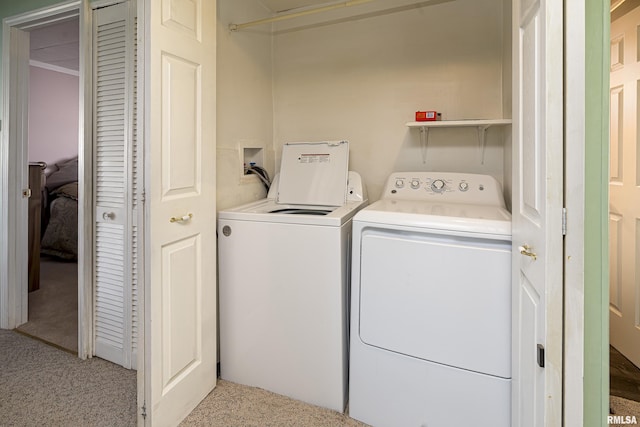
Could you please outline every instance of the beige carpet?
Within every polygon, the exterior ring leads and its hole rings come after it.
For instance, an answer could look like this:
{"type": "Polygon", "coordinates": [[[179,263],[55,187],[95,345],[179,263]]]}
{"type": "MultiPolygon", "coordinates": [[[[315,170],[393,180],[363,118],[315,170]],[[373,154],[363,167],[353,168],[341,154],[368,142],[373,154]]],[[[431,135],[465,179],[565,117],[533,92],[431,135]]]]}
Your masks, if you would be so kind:
{"type": "Polygon", "coordinates": [[[41,257],[41,272],[40,289],[29,292],[28,322],[18,327],[19,331],[56,345],[73,352],[77,352],[78,316],[77,263],[73,262],[57,261],[53,258],[41,257]]]}
{"type": "MultiPolygon", "coordinates": [[[[33,426],[134,426],[136,422],[136,373],[98,358],[82,361],[75,356],[13,331],[0,330],[0,426],[24,427],[33,426]]],[[[314,406],[263,390],[219,380],[217,386],[183,422],[181,426],[224,427],[294,427],[322,427],[329,426],[361,427],[365,425],[343,414],[314,406]]],[[[635,416],[640,423],[640,403],[622,398],[611,396],[611,406],[616,416],[635,416]]]]}
{"type": "Polygon", "coordinates": [[[39,426],[96,426],[115,427],[136,425],[136,373],[98,358],[83,361],[71,354],[12,331],[0,330],[0,426],[24,427],[39,426]]]}
{"type": "MultiPolygon", "coordinates": [[[[613,415],[617,416],[630,417],[635,416],[639,424],[640,422],[640,402],[638,402],[615,396],[610,396],[610,402],[611,408],[613,411],[613,415]]],[[[620,424],[613,423],[609,425],[615,426],[622,425],[628,425],[628,423],[620,424]]]]}
{"type": "MultiPolygon", "coordinates": [[[[136,371],[131,371],[97,358],[83,361],[71,354],[12,331],[0,330],[0,426],[24,427],[39,426],[61,426],[108,427],[131,426],[136,425],[136,371]]],[[[364,425],[340,413],[310,405],[273,393],[220,380],[217,386],[183,422],[182,426],[232,427],[305,426],[313,427],[338,426],[358,427],[364,425]]]]}
{"type": "Polygon", "coordinates": [[[323,427],[329,426],[338,427],[346,426],[351,427],[367,426],[343,414],[327,409],[311,405],[260,389],[236,384],[219,379],[217,386],[183,422],[180,426],[227,427],[323,427]]]}

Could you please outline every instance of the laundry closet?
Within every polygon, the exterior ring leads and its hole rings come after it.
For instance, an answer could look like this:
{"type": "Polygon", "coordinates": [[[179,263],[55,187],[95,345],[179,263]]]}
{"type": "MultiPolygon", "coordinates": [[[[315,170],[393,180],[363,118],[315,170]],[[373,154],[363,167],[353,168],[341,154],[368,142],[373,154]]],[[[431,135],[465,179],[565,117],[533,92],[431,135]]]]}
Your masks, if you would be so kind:
{"type": "MultiPolygon", "coordinates": [[[[422,170],[479,173],[494,176],[503,186],[508,207],[511,193],[511,125],[431,128],[424,134],[419,127],[406,126],[419,110],[435,110],[442,114],[442,121],[511,119],[511,2],[502,0],[373,1],[269,24],[257,25],[233,31],[229,27],[269,17],[285,2],[249,0],[238,1],[220,0],[218,4],[217,99],[217,194],[219,210],[264,197],[264,188],[257,177],[243,175],[244,163],[255,162],[273,174],[280,163],[279,157],[284,143],[298,141],[348,140],[350,144],[350,169],[360,173],[368,190],[370,202],[377,200],[387,177],[394,171],[422,170]]],[[[308,5],[313,2],[299,2],[295,5],[308,5]]]]}
{"type": "MultiPolygon", "coordinates": [[[[446,401],[466,402],[457,389],[470,390],[469,406],[478,401],[477,390],[490,391],[474,418],[482,424],[511,425],[511,217],[504,209],[502,187],[510,200],[511,178],[511,11],[504,1],[371,1],[314,8],[310,5],[287,12],[297,17],[274,23],[261,21],[284,6],[302,6],[301,2],[218,3],[218,272],[221,378],[265,389],[342,412],[348,389],[352,417],[372,425],[441,424],[446,401]],[[291,146],[303,141],[348,141],[348,170],[361,174],[371,202],[407,191],[415,198],[433,198],[435,216],[446,217],[445,199],[458,190],[463,212],[451,222],[487,219],[489,214],[472,212],[473,193],[490,193],[488,183],[491,179],[502,225],[499,245],[476,246],[491,234],[486,227],[473,245],[468,232],[454,242],[434,237],[436,226],[430,223],[414,235],[407,225],[422,220],[412,217],[402,224],[398,235],[383,229],[380,202],[364,208],[354,216],[354,224],[371,209],[378,208],[371,223],[343,230],[350,249],[342,261],[321,262],[323,255],[340,252],[325,245],[317,235],[294,242],[285,237],[306,233],[297,221],[274,224],[269,214],[283,211],[262,209],[287,192],[283,177],[291,175],[291,146]],[[413,350],[416,341],[439,347],[444,353],[469,354],[482,345],[499,350],[489,358],[500,370],[493,384],[472,385],[477,378],[495,375],[488,370],[413,350]],[[280,171],[277,191],[269,191],[268,200],[226,209],[265,196],[260,179],[243,173],[251,165],[262,166],[272,175],[280,171]],[[351,346],[338,339],[323,341],[329,335],[311,325],[329,325],[349,336],[349,322],[333,323],[351,310],[351,346]],[[316,279],[343,262],[351,266],[352,284],[340,274],[316,279]],[[419,121],[418,111],[437,111],[441,120],[419,121]],[[440,323],[462,325],[459,332],[438,325],[434,334],[422,326],[440,323]],[[385,408],[385,402],[395,399],[409,403],[402,410],[385,408]],[[316,397],[294,386],[314,383],[313,390],[327,390],[316,397]],[[473,343],[481,335],[502,337],[495,343],[473,343]],[[482,374],[456,383],[462,369],[482,374]],[[442,397],[441,385],[449,385],[455,396],[442,397]],[[324,371],[321,361],[344,359],[324,371]],[[337,371],[342,375],[325,386],[322,381],[337,371]],[[412,172],[399,176],[386,185],[391,172],[412,172]],[[428,301],[452,316],[438,315],[428,301]],[[387,380],[367,382],[361,379],[386,376],[387,380]],[[406,332],[407,339],[388,339],[384,331],[396,338],[406,332]],[[487,317],[493,323],[472,329],[487,317]],[[458,339],[469,347],[452,349],[458,339]],[[410,357],[404,378],[400,366],[410,357]],[[327,298],[315,296],[318,289],[329,293],[327,298]],[[450,287],[454,296],[438,297],[450,287]],[[467,271],[456,279],[451,270],[467,271]],[[483,256],[497,256],[495,265],[483,256]],[[385,349],[380,353],[369,352],[370,347],[385,349]],[[444,256],[447,245],[457,248],[444,256]],[[331,347],[346,349],[325,354],[331,347]],[[455,175],[429,176],[425,172],[455,175]],[[391,352],[403,355],[392,361],[391,352]],[[399,391],[411,390],[407,399],[399,391]],[[434,314],[418,318],[418,312],[434,314]],[[408,311],[407,319],[395,321],[408,311]],[[433,238],[433,248],[424,241],[433,238]]],[[[293,161],[316,179],[294,174],[297,184],[313,195],[318,183],[333,190],[321,163],[339,163],[314,147],[326,160],[311,166],[297,150],[293,161]]],[[[398,215],[431,212],[422,205],[402,205],[398,198],[398,215]]],[[[308,230],[324,229],[319,222],[309,220],[308,230]]],[[[306,196],[287,202],[305,206],[306,196]]]]}

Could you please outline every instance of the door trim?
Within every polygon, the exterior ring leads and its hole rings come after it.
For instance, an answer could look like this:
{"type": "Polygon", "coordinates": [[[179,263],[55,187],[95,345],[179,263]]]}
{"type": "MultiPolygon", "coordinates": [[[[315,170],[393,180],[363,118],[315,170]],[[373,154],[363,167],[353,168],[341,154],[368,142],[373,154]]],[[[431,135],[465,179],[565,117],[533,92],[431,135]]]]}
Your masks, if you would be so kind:
{"type": "Polygon", "coordinates": [[[28,86],[21,80],[11,81],[10,76],[22,74],[10,71],[21,61],[18,57],[22,55],[22,64],[27,62],[17,45],[15,55],[8,54],[23,36],[22,31],[16,26],[4,19],[3,26],[3,100],[2,123],[4,127],[2,134],[2,145],[0,149],[0,187],[1,191],[0,224],[0,290],[0,327],[12,329],[27,320],[27,292],[26,265],[24,261],[27,257],[27,224],[25,218],[26,206],[19,194],[20,188],[26,180],[25,176],[26,170],[24,158],[24,144],[14,142],[20,138],[17,134],[24,132],[24,120],[20,127],[15,119],[25,108],[25,101],[28,94],[28,86]],[[19,239],[20,234],[25,238],[19,239]]]}
{"type": "Polygon", "coordinates": [[[78,357],[83,358],[91,357],[93,349],[92,335],[92,275],[91,271],[92,251],[87,249],[92,248],[91,217],[92,213],[91,188],[92,164],[91,129],[91,26],[90,4],[88,0],[69,0],[50,7],[46,7],[3,19],[2,76],[3,93],[2,130],[2,147],[0,151],[0,189],[2,193],[2,208],[0,212],[0,310],[0,328],[12,329],[27,321],[27,308],[28,296],[26,282],[26,264],[27,242],[21,236],[26,233],[26,204],[22,203],[20,188],[26,181],[26,144],[18,138],[16,126],[10,120],[27,123],[28,110],[20,105],[20,101],[28,98],[28,80],[12,71],[16,55],[11,55],[12,30],[24,31],[48,24],[73,16],[79,16],[80,60],[79,93],[79,154],[78,187],[79,195],[78,228],[83,239],[78,239],[78,302],[79,329],[78,340],[78,357]],[[8,96],[13,86],[15,96],[8,96]],[[11,230],[25,230],[25,233],[15,232],[11,230]],[[26,255],[12,257],[12,253],[26,255]]]}
{"type": "Polygon", "coordinates": [[[566,234],[564,242],[564,315],[563,322],[564,379],[563,419],[564,425],[584,425],[585,413],[584,409],[585,331],[585,200],[585,140],[586,136],[585,95],[586,80],[585,71],[585,35],[586,27],[585,20],[586,8],[583,0],[569,0],[565,2],[566,13],[564,18],[565,38],[565,59],[564,63],[565,87],[565,112],[564,147],[565,152],[564,169],[565,173],[564,196],[566,210],[566,234]]]}

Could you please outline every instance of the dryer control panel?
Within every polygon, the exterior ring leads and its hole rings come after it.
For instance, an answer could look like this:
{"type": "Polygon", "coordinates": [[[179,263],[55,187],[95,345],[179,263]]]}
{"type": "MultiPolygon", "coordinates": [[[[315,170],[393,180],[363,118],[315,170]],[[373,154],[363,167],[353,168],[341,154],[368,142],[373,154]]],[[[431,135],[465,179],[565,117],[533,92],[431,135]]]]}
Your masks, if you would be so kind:
{"type": "Polygon", "coordinates": [[[501,184],[493,177],[488,175],[442,172],[394,172],[388,179],[381,199],[436,201],[450,203],[482,204],[504,206],[504,199],[501,184]]]}

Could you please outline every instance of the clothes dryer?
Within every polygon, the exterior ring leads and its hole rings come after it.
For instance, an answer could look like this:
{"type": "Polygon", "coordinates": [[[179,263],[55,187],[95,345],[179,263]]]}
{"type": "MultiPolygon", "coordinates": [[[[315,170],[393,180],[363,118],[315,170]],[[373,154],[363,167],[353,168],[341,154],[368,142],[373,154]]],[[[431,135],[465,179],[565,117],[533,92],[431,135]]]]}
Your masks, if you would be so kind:
{"type": "Polygon", "coordinates": [[[390,175],[381,199],[360,211],[354,218],[350,366],[350,416],[376,427],[413,426],[445,427],[460,424],[479,426],[506,427],[510,424],[511,359],[511,217],[505,206],[499,183],[491,176],[437,172],[401,172],[390,175]]]}
{"type": "Polygon", "coordinates": [[[281,170],[266,199],[220,212],[218,224],[219,264],[220,360],[221,377],[227,380],[265,389],[316,405],[342,412],[345,408],[347,396],[350,253],[352,218],[366,203],[366,195],[359,174],[348,171],[348,143],[344,142],[286,144],[284,148],[281,170]]]}

